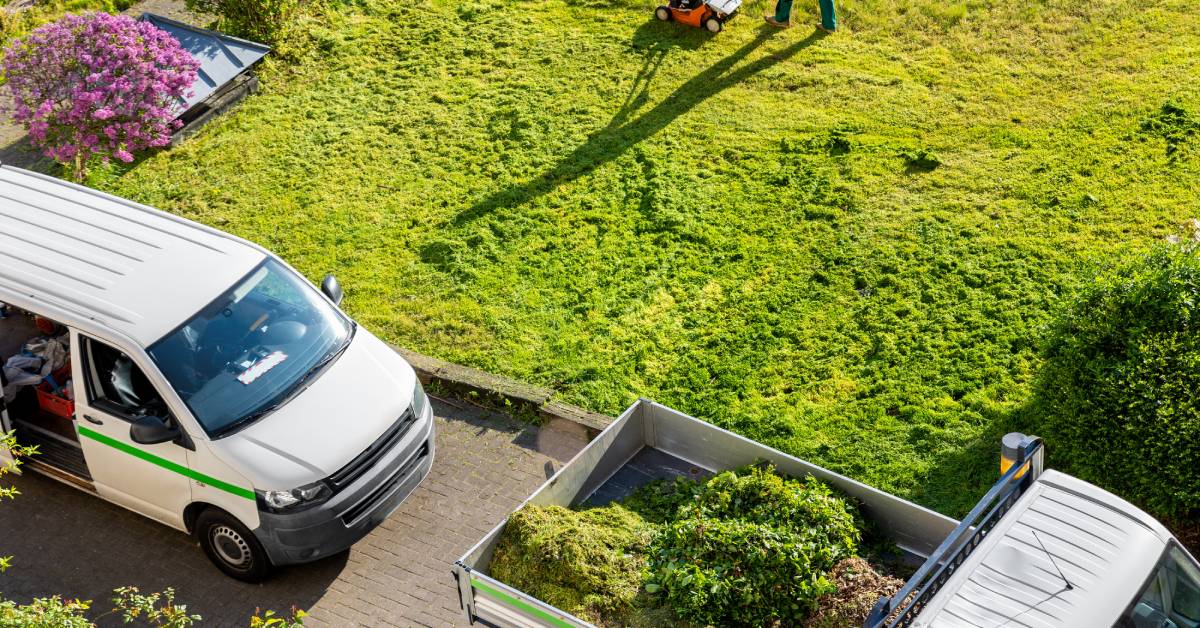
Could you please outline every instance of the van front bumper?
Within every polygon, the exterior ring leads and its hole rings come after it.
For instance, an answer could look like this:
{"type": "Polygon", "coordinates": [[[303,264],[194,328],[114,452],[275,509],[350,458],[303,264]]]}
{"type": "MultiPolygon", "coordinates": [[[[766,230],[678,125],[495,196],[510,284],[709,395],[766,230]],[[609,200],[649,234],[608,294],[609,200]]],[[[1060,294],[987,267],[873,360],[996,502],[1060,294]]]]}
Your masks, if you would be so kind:
{"type": "Polygon", "coordinates": [[[420,437],[409,439],[348,487],[320,505],[295,513],[279,514],[259,511],[260,525],[254,532],[275,566],[310,562],[346,550],[389,517],[429,473],[434,460],[435,444],[431,406],[426,406],[426,414],[412,431],[420,437]]]}

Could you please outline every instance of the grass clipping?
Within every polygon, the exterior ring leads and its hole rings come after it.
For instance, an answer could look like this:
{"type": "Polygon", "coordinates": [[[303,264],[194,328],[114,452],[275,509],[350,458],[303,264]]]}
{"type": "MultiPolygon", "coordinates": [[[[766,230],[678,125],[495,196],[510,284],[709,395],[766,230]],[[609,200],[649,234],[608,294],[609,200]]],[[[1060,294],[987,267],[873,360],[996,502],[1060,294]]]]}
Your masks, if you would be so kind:
{"type": "Polygon", "coordinates": [[[804,628],[840,628],[861,626],[869,613],[880,598],[893,596],[903,587],[904,581],[894,577],[880,574],[863,558],[853,557],[842,560],[834,567],[830,575],[837,588],[835,593],[821,597],[816,608],[804,624],[804,628]]]}
{"type": "Polygon", "coordinates": [[[702,483],[684,480],[648,484],[621,502],[579,511],[556,506],[526,506],[512,515],[498,544],[490,568],[491,576],[584,620],[603,625],[640,626],[665,625],[811,626],[819,628],[859,624],[879,597],[890,594],[898,581],[878,575],[865,560],[856,557],[862,523],[853,504],[813,478],[799,479],[783,478],[769,465],[754,465],[719,474],[702,483]]]}
{"type": "Polygon", "coordinates": [[[556,506],[527,506],[512,514],[493,556],[490,572],[493,577],[573,615],[591,622],[624,613],[633,607],[642,585],[642,571],[646,563],[646,549],[654,533],[654,527],[635,513],[618,504],[612,504],[604,507],[578,511],[556,506]]]}

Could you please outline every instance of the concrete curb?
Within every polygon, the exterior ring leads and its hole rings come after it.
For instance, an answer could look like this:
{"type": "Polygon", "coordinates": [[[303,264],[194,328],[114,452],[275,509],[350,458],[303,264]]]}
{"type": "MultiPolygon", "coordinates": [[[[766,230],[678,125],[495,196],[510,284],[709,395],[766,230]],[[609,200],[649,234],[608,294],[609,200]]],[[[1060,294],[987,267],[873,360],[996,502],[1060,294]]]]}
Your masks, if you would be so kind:
{"type": "Polygon", "coordinates": [[[570,433],[589,441],[612,422],[615,418],[555,400],[555,390],[532,385],[477,369],[444,361],[393,345],[394,349],[412,365],[423,385],[433,384],[468,398],[473,397],[505,409],[510,408],[519,419],[523,413],[531,414],[539,419],[544,427],[570,433]]]}

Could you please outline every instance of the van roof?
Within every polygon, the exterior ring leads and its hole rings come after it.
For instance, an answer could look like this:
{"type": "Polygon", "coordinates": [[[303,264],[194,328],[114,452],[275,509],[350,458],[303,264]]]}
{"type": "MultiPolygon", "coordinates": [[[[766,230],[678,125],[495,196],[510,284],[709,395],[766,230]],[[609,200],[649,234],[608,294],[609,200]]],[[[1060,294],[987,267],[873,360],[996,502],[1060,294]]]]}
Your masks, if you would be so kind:
{"type": "Polygon", "coordinates": [[[1140,590],[1171,537],[1163,526],[1124,500],[1083,481],[1048,469],[984,538],[919,615],[914,625],[925,628],[964,627],[1059,628],[1112,625],[1140,590]]]}
{"type": "Polygon", "coordinates": [[[4,165],[0,170],[0,288],[29,299],[33,305],[46,304],[115,329],[147,347],[181,324],[264,261],[266,253],[252,244],[193,222],[149,207],[57,179],[4,165]]]}

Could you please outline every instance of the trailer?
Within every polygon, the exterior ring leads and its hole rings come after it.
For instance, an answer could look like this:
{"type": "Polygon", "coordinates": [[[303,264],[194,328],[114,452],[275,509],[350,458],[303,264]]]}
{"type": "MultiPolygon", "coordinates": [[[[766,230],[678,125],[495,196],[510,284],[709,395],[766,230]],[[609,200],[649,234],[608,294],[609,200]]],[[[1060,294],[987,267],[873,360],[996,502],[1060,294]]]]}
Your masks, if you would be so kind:
{"type": "MultiPolygon", "coordinates": [[[[1014,434],[1005,438],[1000,479],[961,522],[643,398],[632,405],[538,489],[522,505],[597,506],[623,498],[650,481],[678,477],[700,478],[761,461],[771,462],[783,474],[795,477],[813,476],[857,500],[863,517],[873,522],[918,569],[896,596],[878,601],[863,628],[968,626],[983,627],[1119,626],[1123,628],[1200,628],[1200,566],[1161,524],[1128,503],[1076,478],[1044,469],[1041,439],[1014,434]]],[[[489,576],[488,567],[505,525],[502,521],[455,563],[453,570],[466,623],[494,626],[539,627],[587,627],[591,624],[489,576]]]]}
{"type": "MultiPolygon", "coordinates": [[[[599,505],[622,498],[651,480],[678,477],[698,478],[761,461],[773,463],[781,473],[795,477],[814,476],[859,501],[863,516],[872,520],[912,559],[920,560],[932,553],[958,523],[935,512],[656,403],[642,399],[632,405],[527,499],[525,504],[562,506],[599,505]]],[[[501,626],[524,626],[587,627],[588,623],[488,576],[488,569],[494,548],[505,526],[502,522],[455,563],[454,572],[466,621],[501,626]]]]}

